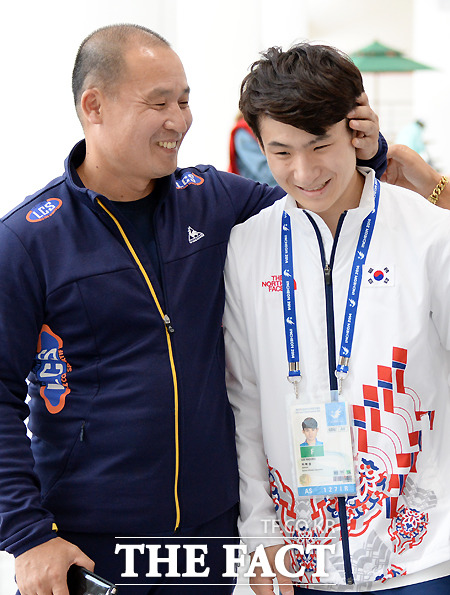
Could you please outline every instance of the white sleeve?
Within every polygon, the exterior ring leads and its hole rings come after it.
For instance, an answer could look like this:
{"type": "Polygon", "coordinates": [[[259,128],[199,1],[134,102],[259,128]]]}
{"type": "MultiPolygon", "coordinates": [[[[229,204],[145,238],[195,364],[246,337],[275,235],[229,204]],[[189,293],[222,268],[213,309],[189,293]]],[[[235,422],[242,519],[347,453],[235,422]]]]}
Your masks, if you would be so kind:
{"type": "Polygon", "coordinates": [[[239,274],[239,263],[241,259],[237,245],[236,238],[232,232],[225,269],[226,304],[224,318],[224,328],[227,370],[226,374],[229,399],[234,412],[236,427],[236,442],[238,458],[240,482],[240,518],[238,524],[241,537],[248,547],[249,552],[253,551],[262,543],[265,547],[285,542],[278,527],[274,504],[270,495],[269,472],[265,453],[261,420],[261,408],[260,397],[249,340],[247,324],[242,305],[241,295],[243,290],[239,274]]]}
{"type": "Polygon", "coordinates": [[[431,296],[431,310],[432,318],[440,338],[441,343],[446,350],[450,352],[450,218],[444,211],[440,224],[432,231],[434,240],[433,245],[433,249],[429,255],[429,261],[431,296]]]}

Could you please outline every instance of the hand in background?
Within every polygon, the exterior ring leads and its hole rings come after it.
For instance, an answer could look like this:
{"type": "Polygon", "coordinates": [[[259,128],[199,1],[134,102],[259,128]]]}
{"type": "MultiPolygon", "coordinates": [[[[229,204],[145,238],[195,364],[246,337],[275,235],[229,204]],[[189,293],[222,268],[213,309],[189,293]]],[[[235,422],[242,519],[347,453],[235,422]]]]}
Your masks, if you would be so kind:
{"type": "Polygon", "coordinates": [[[388,183],[404,187],[412,190],[427,198],[430,195],[441,177],[420,155],[410,148],[404,145],[395,145],[389,147],[387,155],[388,161],[387,169],[381,179],[388,183]]]}
{"type": "MultiPolygon", "coordinates": [[[[264,550],[273,572],[276,576],[279,585],[280,595],[294,595],[294,591],[292,583],[290,579],[279,572],[275,564],[275,556],[282,545],[275,545],[264,548],[264,550]]],[[[262,571],[261,567],[256,567],[254,571],[256,576],[249,579],[249,583],[255,595],[274,595],[273,579],[269,577],[261,577],[262,571]]],[[[284,559],[285,568],[289,568],[289,557],[287,553],[284,559]]]]}

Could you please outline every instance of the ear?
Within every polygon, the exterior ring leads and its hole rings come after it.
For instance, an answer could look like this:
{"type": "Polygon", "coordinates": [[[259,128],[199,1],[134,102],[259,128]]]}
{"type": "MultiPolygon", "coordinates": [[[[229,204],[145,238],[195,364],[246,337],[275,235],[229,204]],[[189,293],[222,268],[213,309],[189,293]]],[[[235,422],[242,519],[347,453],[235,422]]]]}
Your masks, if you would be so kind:
{"type": "Polygon", "coordinates": [[[98,88],[91,88],[85,90],[82,95],[80,103],[82,113],[85,120],[93,124],[97,124],[101,123],[102,119],[101,109],[102,101],[102,95],[98,88]]]}

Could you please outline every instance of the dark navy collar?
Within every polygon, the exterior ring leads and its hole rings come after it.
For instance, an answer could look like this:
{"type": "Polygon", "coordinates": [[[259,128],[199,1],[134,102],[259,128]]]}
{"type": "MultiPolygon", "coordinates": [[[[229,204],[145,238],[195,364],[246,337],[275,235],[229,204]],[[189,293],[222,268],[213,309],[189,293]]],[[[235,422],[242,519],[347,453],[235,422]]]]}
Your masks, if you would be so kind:
{"type": "MultiPolygon", "coordinates": [[[[85,194],[94,202],[99,194],[85,187],[76,170],[84,161],[86,153],[86,144],[84,139],[76,143],[65,162],[65,170],[67,181],[72,190],[85,194]]],[[[162,198],[170,191],[172,185],[175,186],[175,175],[174,174],[158,179],[155,188],[158,192],[158,196],[162,198]]]]}

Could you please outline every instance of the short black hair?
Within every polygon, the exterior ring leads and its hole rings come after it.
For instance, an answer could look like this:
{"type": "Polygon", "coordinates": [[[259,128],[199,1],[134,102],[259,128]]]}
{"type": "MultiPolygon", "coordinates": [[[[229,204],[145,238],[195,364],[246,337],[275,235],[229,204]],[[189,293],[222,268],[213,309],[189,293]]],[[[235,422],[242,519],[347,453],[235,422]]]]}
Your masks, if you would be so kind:
{"type": "Polygon", "coordinates": [[[85,89],[91,86],[98,86],[102,88],[113,89],[115,85],[120,79],[124,71],[125,65],[124,53],[132,41],[139,40],[150,46],[161,45],[170,48],[170,44],[159,34],[143,26],[131,24],[119,24],[103,27],[98,29],[85,38],[78,50],[72,74],[72,89],[76,108],[78,112],[82,95],[85,89]]]}
{"type": "Polygon", "coordinates": [[[272,47],[262,54],[262,58],[253,64],[249,73],[242,82],[239,106],[247,123],[261,143],[259,121],[261,116],[266,115],[277,121],[288,124],[317,136],[325,134],[327,129],[345,118],[349,111],[357,105],[357,99],[364,90],[361,73],[348,56],[333,47],[306,43],[300,43],[285,51],[278,47],[272,47]]]}
{"type": "Polygon", "coordinates": [[[309,429],[316,429],[318,428],[318,424],[316,419],[312,417],[306,417],[302,422],[302,429],[304,430],[308,428],[309,429]]]}

